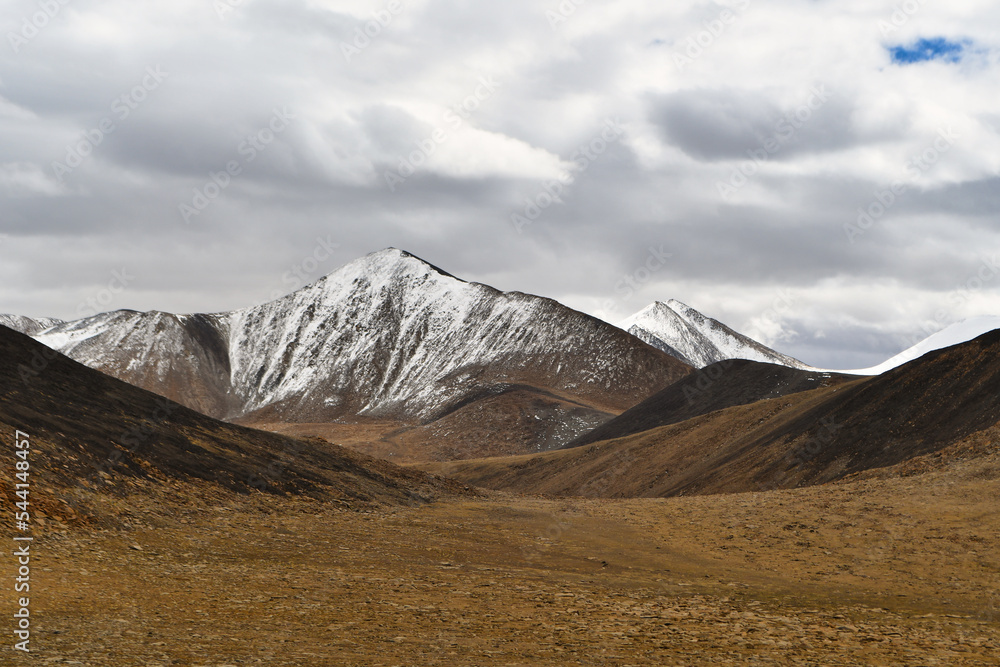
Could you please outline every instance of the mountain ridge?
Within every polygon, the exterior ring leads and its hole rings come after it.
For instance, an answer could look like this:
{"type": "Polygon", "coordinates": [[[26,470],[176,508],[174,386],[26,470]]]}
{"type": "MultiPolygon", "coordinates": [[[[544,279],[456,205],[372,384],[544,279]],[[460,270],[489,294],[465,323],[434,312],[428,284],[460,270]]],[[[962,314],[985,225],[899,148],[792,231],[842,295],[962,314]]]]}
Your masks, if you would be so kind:
{"type": "Polygon", "coordinates": [[[781,365],[740,359],[729,359],[709,365],[682,379],[569,443],[564,448],[578,447],[595,442],[623,437],[677,423],[719,410],[843,383],[857,379],[851,375],[796,369],[781,365]]]}
{"type": "Polygon", "coordinates": [[[927,353],[972,340],[983,334],[996,329],[1000,329],[1000,316],[975,316],[951,324],[939,331],[923,339],[883,362],[874,366],[866,368],[836,371],[828,371],[858,375],[879,375],[920,357],[927,353]]]}
{"type": "Polygon", "coordinates": [[[671,299],[666,302],[657,301],[622,321],[618,326],[655,347],[697,368],[701,368],[729,359],[744,359],[781,365],[804,370],[812,368],[805,363],[767,347],[720,322],[675,299],[671,299]]]}
{"type": "Polygon", "coordinates": [[[500,387],[531,386],[541,393],[511,393],[512,410],[533,410],[539,396],[554,394],[570,401],[554,410],[551,401],[544,408],[544,419],[558,421],[572,411],[576,430],[545,429],[544,448],[558,446],[691,371],[690,367],[600,320],[549,299],[462,280],[405,251],[389,248],[352,261],[313,283],[274,301],[229,312],[208,314],[117,311],[54,326],[35,334],[36,339],[94,368],[173,399],[216,418],[252,422],[333,422],[360,417],[397,420],[413,426],[453,412],[467,398],[500,387]],[[590,406],[582,417],[574,402],[590,406]]]}
{"type": "MultiPolygon", "coordinates": [[[[1000,330],[992,330],[970,341],[933,351],[879,376],[848,379],[842,383],[723,409],[616,438],[534,455],[415,466],[484,487],[531,494],[594,495],[605,497],[658,497],[784,489],[828,483],[873,470],[896,466],[958,446],[1000,426],[1000,330]]],[[[979,447],[982,455],[998,452],[995,439],[991,446],[979,447]]]]}
{"type": "MultiPolygon", "coordinates": [[[[7,390],[0,395],[0,422],[9,433],[22,429],[32,437],[32,474],[40,474],[45,484],[32,491],[33,520],[38,515],[68,519],[80,514],[101,513],[102,502],[92,503],[96,495],[123,497],[132,492],[170,495],[182,488],[199,493],[229,492],[245,496],[261,491],[274,495],[300,495],[319,499],[401,504],[422,503],[434,496],[463,492],[461,485],[427,476],[413,477],[413,472],[324,441],[283,436],[215,420],[163,397],[94,370],[46,348],[28,336],[0,326],[0,385],[7,390]],[[44,358],[44,364],[25,372],[35,358],[44,358]]],[[[9,494],[0,494],[0,506],[14,497],[11,484],[9,494]]]]}
{"type": "Polygon", "coordinates": [[[32,335],[62,323],[65,321],[54,318],[33,318],[25,316],[6,314],[0,314],[0,324],[14,330],[27,335],[32,335]]]}

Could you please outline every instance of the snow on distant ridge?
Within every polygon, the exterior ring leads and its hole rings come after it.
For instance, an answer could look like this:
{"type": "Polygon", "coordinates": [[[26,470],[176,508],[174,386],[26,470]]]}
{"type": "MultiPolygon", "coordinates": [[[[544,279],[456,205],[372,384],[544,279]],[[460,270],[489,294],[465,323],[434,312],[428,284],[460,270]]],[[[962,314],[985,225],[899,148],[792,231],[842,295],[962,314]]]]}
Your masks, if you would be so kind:
{"type": "Polygon", "coordinates": [[[745,359],[803,369],[811,368],[800,361],[771,349],[756,341],[733,330],[724,324],[707,316],[679,301],[671,299],[665,303],[657,301],[623,321],[618,326],[651,345],[683,361],[699,368],[728,359],[745,359]]]}
{"type": "Polygon", "coordinates": [[[1000,316],[976,316],[953,324],[921,341],[878,365],[863,369],[841,370],[832,371],[839,373],[861,375],[879,375],[918,358],[930,352],[969,341],[983,334],[1000,328],[1000,316]]]}
{"type": "Polygon", "coordinates": [[[9,328],[27,335],[33,335],[39,332],[62,323],[62,320],[51,318],[32,318],[24,316],[5,314],[0,314],[0,324],[9,328]]]}

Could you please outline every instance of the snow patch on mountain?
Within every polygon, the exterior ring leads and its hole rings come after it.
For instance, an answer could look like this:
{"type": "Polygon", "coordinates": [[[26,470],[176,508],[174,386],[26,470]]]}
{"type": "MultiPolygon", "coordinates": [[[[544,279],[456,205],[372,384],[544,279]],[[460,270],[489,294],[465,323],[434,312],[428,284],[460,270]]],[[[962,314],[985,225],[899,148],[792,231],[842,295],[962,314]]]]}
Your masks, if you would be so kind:
{"type": "Polygon", "coordinates": [[[618,326],[651,345],[685,362],[699,368],[728,359],[744,359],[781,365],[801,369],[809,369],[809,366],[793,358],[773,350],[684,304],[674,299],[665,302],[656,302],[623,321],[618,326]]]}
{"type": "Polygon", "coordinates": [[[51,318],[32,318],[23,316],[7,314],[0,314],[0,324],[14,330],[27,335],[33,335],[51,327],[62,323],[62,320],[51,318]]]}
{"type": "Polygon", "coordinates": [[[426,419],[479,384],[524,382],[531,373],[563,378],[556,389],[587,392],[586,384],[605,392],[626,381],[628,362],[614,355],[602,356],[594,342],[604,336],[601,323],[547,299],[516,293],[504,293],[485,285],[465,282],[401,250],[390,249],[356,260],[319,281],[277,301],[232,313],[228,318],[233,384],[245,392],[247,412],[271,405],[317,409],[320,392],[323,406],[335,405],[360,415],[386,415],[406,413],[426,419]],[[358,396],[358,387],[366,387],[363,398],[358,396]],[[574,357],[577,363],[559,365],[574,357]]]}
{"type": "Polygon", "coordinates": [[[859,375],[879,375],[918,358],[930,352],[966,342],[995,329],[1000,329],[1000,316],[979,316],[957,322],[934,334],[878,365],[863,369],[841,370],[834,372],[859,375]]]}

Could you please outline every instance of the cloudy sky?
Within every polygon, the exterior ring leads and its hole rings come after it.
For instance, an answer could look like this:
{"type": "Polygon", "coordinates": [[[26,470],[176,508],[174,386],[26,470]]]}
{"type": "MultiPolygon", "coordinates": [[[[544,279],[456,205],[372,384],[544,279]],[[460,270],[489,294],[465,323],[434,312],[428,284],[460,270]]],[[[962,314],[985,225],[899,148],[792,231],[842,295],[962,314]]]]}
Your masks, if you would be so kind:
{"type": "Polygon", "coordinates": [[[309,282],[360,255],[389,246],[402,247],[466,279],[551,297],[614,322],[654,301],[675,298],[812,364],[850,368],[878,362],[948,323],[979,314],[1000,314],[1000,32],[1000,7],[993,1],[729,0],[719,3],[573,0],[484,2],[421,0],[180,0],[140,3],[111,0],[9,0],[0,7],[0,312],[71,319],[99,307],[183,312],[218,311],[259,303],[309,282]]]}

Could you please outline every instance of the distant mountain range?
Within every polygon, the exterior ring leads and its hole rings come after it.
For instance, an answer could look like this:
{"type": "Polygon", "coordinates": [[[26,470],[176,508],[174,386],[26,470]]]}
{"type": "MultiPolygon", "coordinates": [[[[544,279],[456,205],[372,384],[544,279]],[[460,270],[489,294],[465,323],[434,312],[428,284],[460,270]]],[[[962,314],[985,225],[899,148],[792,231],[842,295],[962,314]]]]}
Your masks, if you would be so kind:
{"type": "Polygon", "coordinates": [[[875,377],[837,377],[753,362],[731,362],[711,373],[712,366],[684,379],[609,422],[576,446],[556,451],[514,457],[422,464],[420,468],[476,485],[522,493],[614,497],[648,497],[753,491],[821,484],[882,470],[879,474],[909,474],[996,453],[1000,423],[1000,329],[948,348],[938,349],[875,377]]]}
{"type": "MultiPolygon", "coordinates": [[[[73,321],[0,315],[0,324],[26,334],[79,362],[215,418],[297,434],[351,440],[362,450],[401,461],[436,460],[530,453],[590,442],[606,433],[632,432],[611,419],[630,409],[654,413],[643,401],[659,395],[661,408],[680,399],[657,394],[698,369],[717,371],[719,364],[739,358],[807,372],[774,389],[755,380],[720,397],[714,410],[827,383],[830,374],[769,348],[678,301],[655,302],[616,327],[546,298],[466,282],[404,251],[390,248],[351,262],[307,287],[266,304],[224,313],[182,315],[121,310],[73,321]]],[[[978,318],[954,325],[876,367],[846,373],[879,374],[932,350],[969,339],[1000,326],[999,318],[978,318]]]]}
{"type": "Polygon", "coordinates": [[[559,446],[692,371],[691,367],[606,323],[548,299],[466,282],[403,251],[389,248],[354,261],[313,284],[268,304],[226,313],[183,315],[155,312],[118,311],[45,327],[49,322],[7,317],[7,322],[75,360],[214,417],[247,423],[270,422],[326,423],[362,419],[391,420],[410,427],[445,420],[448,433],[474,426],[487,438],[511,428],[510,419],[523,423],[516,451],[533,451],[559,446]],[[503,400],[504,410],[482,410],[482,405],[503,400]]]}

